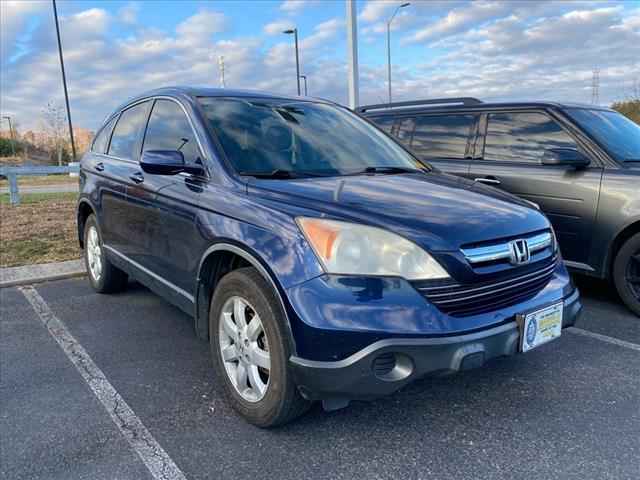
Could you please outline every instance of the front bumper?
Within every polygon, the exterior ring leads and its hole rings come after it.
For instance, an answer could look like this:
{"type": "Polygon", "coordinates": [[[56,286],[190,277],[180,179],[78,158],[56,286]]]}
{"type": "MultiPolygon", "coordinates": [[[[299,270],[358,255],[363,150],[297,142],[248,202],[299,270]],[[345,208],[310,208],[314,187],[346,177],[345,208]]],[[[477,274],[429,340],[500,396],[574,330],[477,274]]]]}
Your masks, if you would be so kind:
{"type": "MultiPolygon", "coordinates": [[[[353,399],[369,399],[392,393],[408,383],[427,374],[453,372],[479,367],[492,358],[512,355],[518,352],[520,335],[517,323],[513,320],[501,325],[467,334],[425,338],[391,338],[377,341],[344,359],[336,361],[316,361],[291,356],[290,363],[294,377],[302,395],[309,399],[340,403],[353,399]]],[[[573,325],[583,309],[579,299],[579,293],[576,289],[564,299],[563,328],[573,325]]]]}

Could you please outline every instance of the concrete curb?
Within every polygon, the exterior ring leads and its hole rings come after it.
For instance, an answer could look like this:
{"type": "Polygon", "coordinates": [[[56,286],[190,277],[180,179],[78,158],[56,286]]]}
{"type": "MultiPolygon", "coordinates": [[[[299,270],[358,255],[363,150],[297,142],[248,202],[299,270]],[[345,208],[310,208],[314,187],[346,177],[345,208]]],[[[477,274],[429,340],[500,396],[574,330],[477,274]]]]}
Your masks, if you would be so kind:
{"type": "Polygon", "coordinates": [[[81,276],[86,273],[85,265],[82,259],[68,261],[44,264],[40,264],[16,267],[0,268],[0,288],[24,285],[81,276]]]}

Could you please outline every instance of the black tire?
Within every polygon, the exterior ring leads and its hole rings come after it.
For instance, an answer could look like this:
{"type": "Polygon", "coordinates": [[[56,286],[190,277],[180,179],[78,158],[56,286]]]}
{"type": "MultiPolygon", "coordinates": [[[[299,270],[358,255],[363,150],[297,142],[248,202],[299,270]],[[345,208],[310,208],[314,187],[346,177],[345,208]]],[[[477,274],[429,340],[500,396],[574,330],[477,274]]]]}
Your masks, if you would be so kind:
{"type": "Polygon", "coordinates": [[[613,271],[613,279],[618,293],[625,304],[630,310],[638,316],[640,316],[640,233],[635,235],[625,242],[618,252],[614,262],[613,271]]]}
{"type": "Polygon", "coordinates": [[[291,421],[308,410],[310,403],[302,398],[293,380],[288,364],[293,345],[293,341],[288,331],[286,317],[272,287],[255,268],[250,267],[232,271],[223,277],[218,284],[212,299],[209,313],[210,345],[214,369],[218,381],[224,386],[225,395],[233,408],[248,422],[262,428],[276,427],[291,421]],[[266,391],[260,400],[251,402],[242,397],[230,379],[224,364],[220,347],[220,319],[225,303],[233,297],[240,297],[246,300],[260,317],[267,340],[271,366],[266,391]]]}
{"type": "Polygon", "coordinates": [[[103,248],[102,233],[94,215],[92,213],[85,222],[84,231],[84,259],[88,277],[91,285],[96,292],[101,293],[115,293],[125,289],[128,282],[128,275],[124,272],[113,265],[107,257],[103,248]],[[90,267],[89,252],[89,231],[94,228],[97,233],[100,249],[100,258],[102,262],[102,270],[98,278],[95,278],[90,267]]]}

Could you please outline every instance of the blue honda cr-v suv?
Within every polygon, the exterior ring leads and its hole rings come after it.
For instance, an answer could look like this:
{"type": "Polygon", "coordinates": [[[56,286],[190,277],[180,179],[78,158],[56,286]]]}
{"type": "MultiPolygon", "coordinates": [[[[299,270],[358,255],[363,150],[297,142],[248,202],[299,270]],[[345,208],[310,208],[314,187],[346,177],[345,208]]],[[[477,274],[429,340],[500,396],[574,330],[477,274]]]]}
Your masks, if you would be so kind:
{"type": "Polygon", "coordinates": [[[108,117],[81,163],[78,231],[92,285],[99,293],[122,290],[130,275],[194,317],[196,333],[210,342],[215,372],[233,407],[249,421],[262,427],[281,424],[304,412],[312,400],[322,400],[327,409],[342,407],[352,399],[367,399],[392,392],[424,374],[475,368],[489,359],[527,351],[559,336],[562,328],[573,324],[581,309],[578,294],[563,265],[549,221],[530,203],[467,180],[437,173],[376,127],[346,109],[329,102],[229,90],[172,88],[146,93],[124,104],[108,117]]]}

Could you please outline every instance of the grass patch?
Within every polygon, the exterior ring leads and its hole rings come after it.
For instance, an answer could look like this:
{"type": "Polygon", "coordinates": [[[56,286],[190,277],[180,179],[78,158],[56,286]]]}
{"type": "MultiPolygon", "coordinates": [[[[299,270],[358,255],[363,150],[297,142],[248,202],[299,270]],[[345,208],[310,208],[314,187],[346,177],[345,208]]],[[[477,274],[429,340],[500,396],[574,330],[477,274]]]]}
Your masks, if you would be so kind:
{"type": "MultiPolygon", "coordinates": [[[[20,194],[20,200],[21,204],[28,204],[44,202],[76,200],[79,195],[75,192],[49,192],[45,193],[32,193],[20,194]]],[[[10,196],[7,192],[6,194],[0,194],[0,204],[10,204],[10,196]]]]}
{"type": "Polygon", "coordinates": [[[0,195],[0,267],[18,266],[39,263],[44,263],[75,259],[81,257],[77,239],[75,213],[77,197],[77,193],[44,193],[42,194],[26,194],[21,197],[22,204],[16,206],[10,205],[8,195],[0,195]]]}
{"type": "MultiPolygon", "coordinates": [[[[18,186],[31,186],[46,185],[69,184],[78,184],[78,177],[70,177],[69,174],[53,174],[51,175],[27,176],[18,176],[18,186]]],[[[9,181],[4,179],[0,181],[0,187],[9,187],[9,181]]]]}

